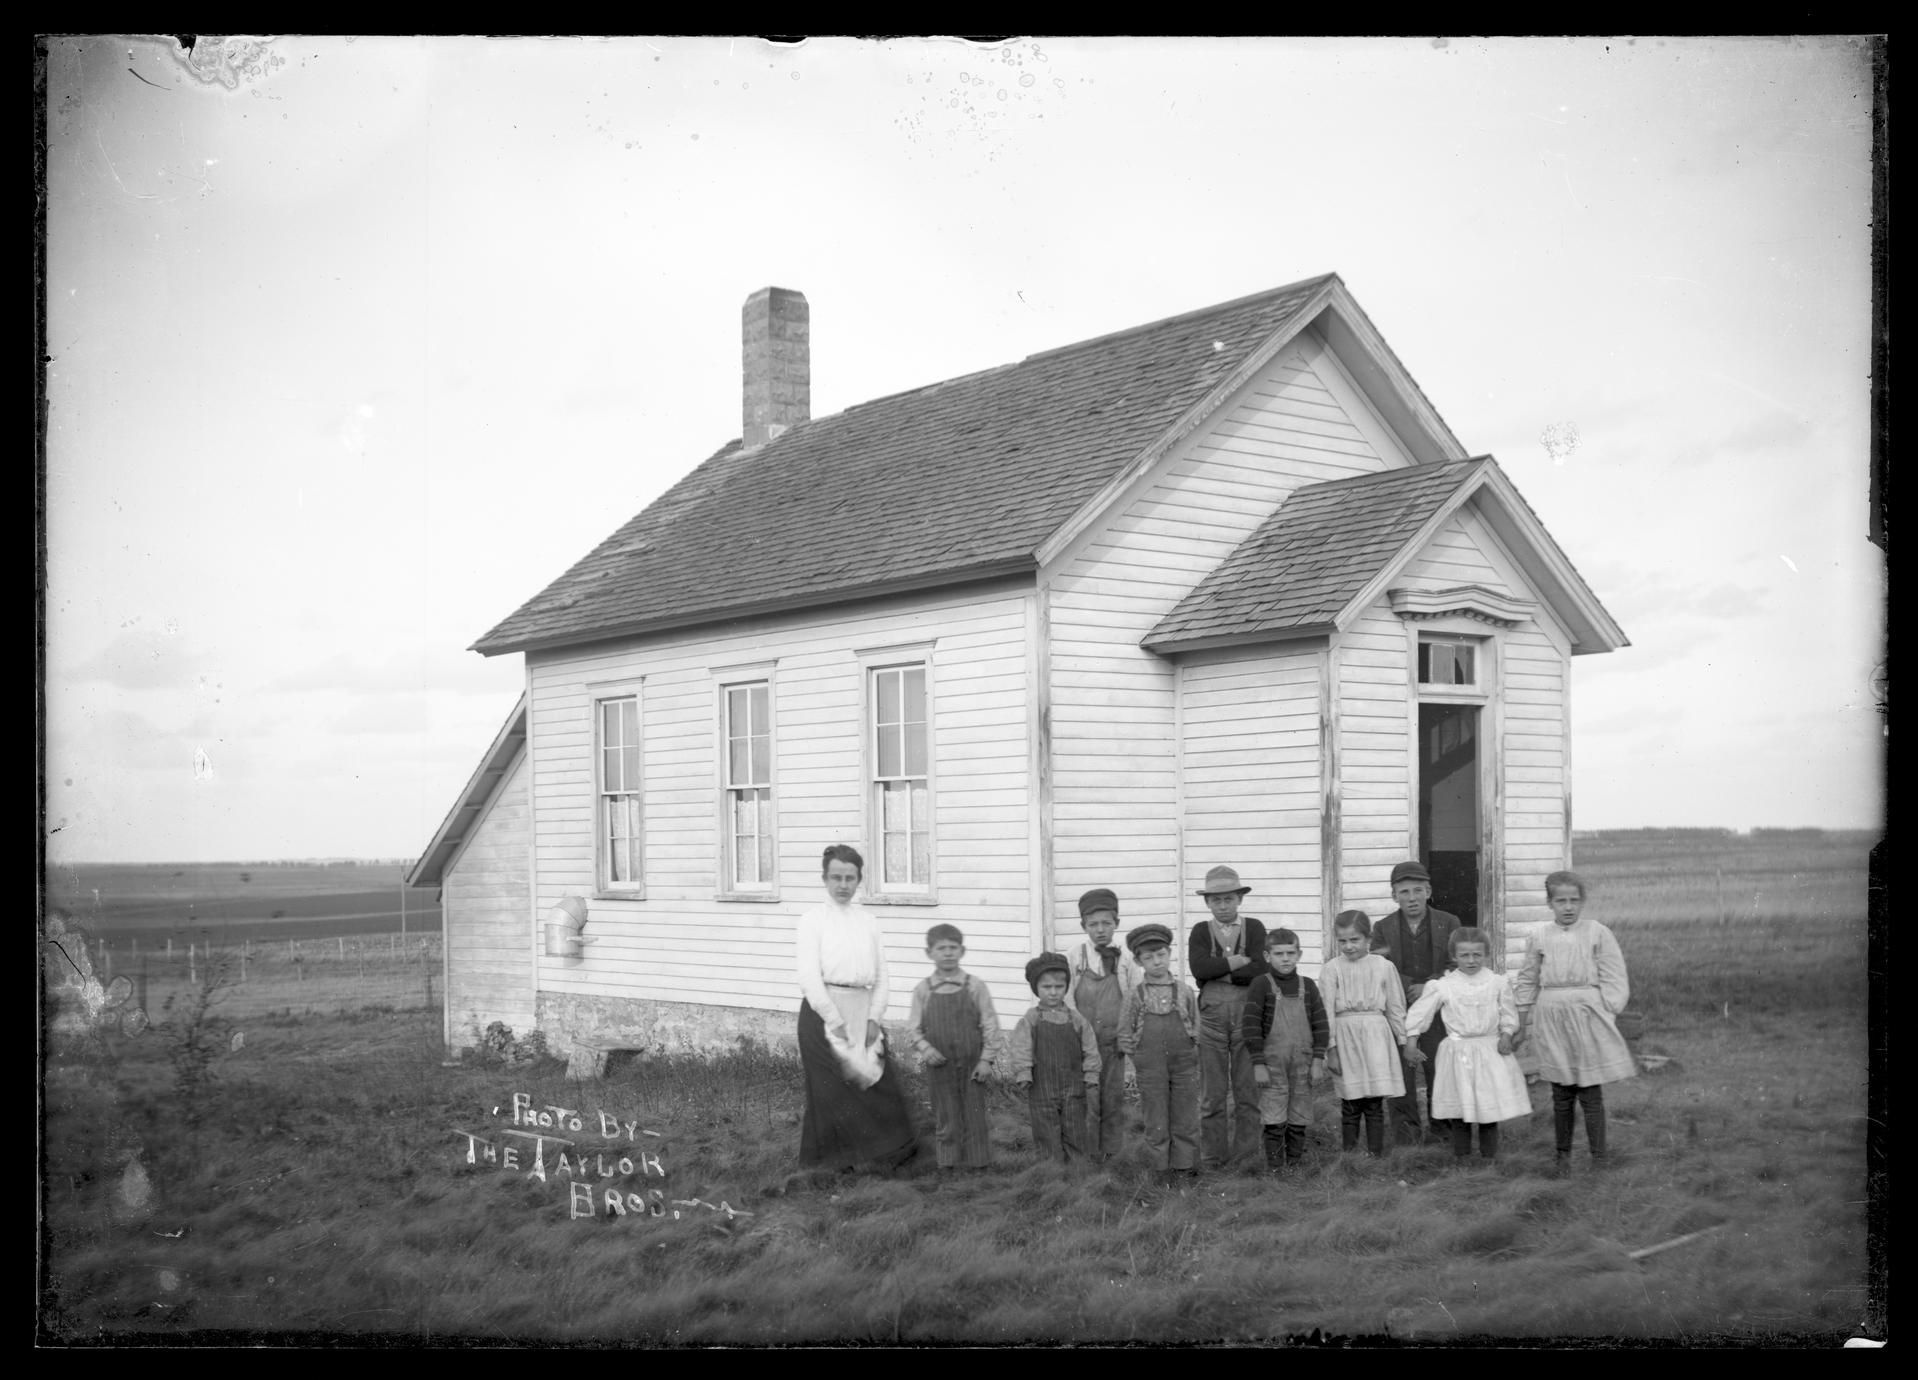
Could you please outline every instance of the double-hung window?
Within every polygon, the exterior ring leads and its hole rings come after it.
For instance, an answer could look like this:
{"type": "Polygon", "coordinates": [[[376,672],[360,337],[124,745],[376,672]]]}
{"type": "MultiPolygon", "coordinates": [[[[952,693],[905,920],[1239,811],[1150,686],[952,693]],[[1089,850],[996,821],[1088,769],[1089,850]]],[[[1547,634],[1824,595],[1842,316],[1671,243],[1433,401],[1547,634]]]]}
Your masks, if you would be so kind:
{"type": "Polygon", "coordinates": [[[896,664],[868,665],[867,703],[869,720],[867,749],[870,829],[877,856],[869,862],[868,892],[876,899],[931,899],[934,891],[934,849],[930,661],[920,660],[896,664]]]}
{"type": "Polygon", "coordinates": [[[774,808],[772,686],[769,679],[721,685],[720,690],[722,853],[721,892],[739,895],[770,895],[776,889],[777,855],[774,808]]]}
{"type": "Polygon", "coordinates": [[[642,887],[641,768],[640,700],[637,694],[595,700],[596,771],[596,858],[598,886],[602,892],[636,892],[642,887]]]}

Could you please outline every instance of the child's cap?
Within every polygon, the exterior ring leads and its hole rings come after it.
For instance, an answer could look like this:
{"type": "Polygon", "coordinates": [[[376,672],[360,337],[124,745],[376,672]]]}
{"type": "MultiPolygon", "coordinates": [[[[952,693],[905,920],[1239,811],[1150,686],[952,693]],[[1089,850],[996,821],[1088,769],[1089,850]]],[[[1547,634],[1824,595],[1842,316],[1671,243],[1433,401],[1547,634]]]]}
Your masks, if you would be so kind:
{"type": "Polygon", "coordinates": [[[1038,980],[1047,973],[1056,972],[1065,976],[1070,980],[1070,964],[1064,955],[1048,951],[1042,953],[1029,961],[1026,966],[1025,973],[1028,984],[1036,994],[1038,980]]]}
{"type": "Polygon", "coordinates": [[[1119,907],[1116,895],[1110,888],[1095,888],[1084,893],[1078,900],[1078,910],[1082,921],[1088,916],[1099,911],[1109,911],[1116,918],[1119,912],[1119,907]]]}
{"type": "Polygon", "coordinates": [[[926,933],[926,948],[930,949],[939,942],[946,941],[956,942],[963,946],[964,942],[962,932],[955,926],[949,923],[941,923],[931,927],[926,933]]]}
{"type": "Polygon", "coordinates": [[[1143,948],[1152,945],[1171,947],[1172,937],[1170,930],[1162,924],[1149,923],[1132,928],[1127,935],[1126,943],[1132,954],[1137,957],[1143,948]]]}
{"type": "Polygon", "coordinates": [[[1390,874],[1390,886],[1395,887],[1403,881],[1422,881],[1429,884],[1431,879],[1428,871],[1423,865],[1415,860],[1409,860],[1395,865],[1390,874]]]}

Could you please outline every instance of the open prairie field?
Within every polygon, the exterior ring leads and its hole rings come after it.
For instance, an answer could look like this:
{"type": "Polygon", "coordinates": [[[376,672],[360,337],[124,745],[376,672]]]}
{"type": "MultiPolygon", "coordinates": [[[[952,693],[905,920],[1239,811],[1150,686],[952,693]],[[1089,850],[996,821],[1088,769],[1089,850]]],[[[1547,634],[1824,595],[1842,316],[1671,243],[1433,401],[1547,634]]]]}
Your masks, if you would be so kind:
{"type": "MultiPolygon", "coordinates": [[[[392,863],[272,864],[221,863],[181,864],[80,864],[48,870],[46,907],[82,924],[93,936],[117,942],[139,938],[148,943],[172,935],[183,944],[188,936],[206,932],[230,941],[374,934],[401,929],[400,865],[392,863]]],[[[437,931],[442,920],[436,890],[408,890],[405,902],[407,930],[437,931]]]]}
{"type": "MultiPolygon", "coordinates": [[[[1884,1336],[1882,1277],[1868,1266],[1868,1144],[1864,854],[1826,842],[1781,868],[1733,847],[1721,869],[1751,909],[1719,920],[1717,880],[1656,847],[1581,839],[1578,862],[1593,881],[1592,913],[1617,928],[1647,1027],[1640,1049],[1660,1070],[1607,1088],[1614,1166],[1595,1174],[1580,1143],[1571,1177],[1553,1178],[1549,1091],[1535,1086],[1533,1116],[1506,1124],[1501,1160],[1460,1170],[1444,1148],[1395,1149],[1380,1163],[1338,1155],[1336,1100],[1321,1091],[1306,1167],[1277,1178],[1249,1166],[1169,1189],[1128,1158],[1101,1169],[1038,1162],[1016,1094],[993,1089],[994,1170],[952,1178],[918,1162],[896,1178],[797,1171],[801,1076],[790,1058],[753,1046],[716,1059],[644,1054],[582,1084],[555,1062],[445,1065],[438,1009],[389,1010],[349,957],[266,955],[241,991],[196,1015],[195,986],[178,982],[155,1027],[129,1038],[104,1011],[84,1033],[56,1022],[46,1071],[41,1339],[67,1345],[427,1342],[647,1345],[776,1342],[1327,1342],[1834,1346],[1862,1329],[1884,1336]],[[519,1106],[572,1113],[550,1128],[514,1115],[519,1106]]],[[[924,1127],[930,1119],[916,1074],[907,1075],[924,1127]]],[[[412,984],[422,960],[389,955],[412,984]]]]}

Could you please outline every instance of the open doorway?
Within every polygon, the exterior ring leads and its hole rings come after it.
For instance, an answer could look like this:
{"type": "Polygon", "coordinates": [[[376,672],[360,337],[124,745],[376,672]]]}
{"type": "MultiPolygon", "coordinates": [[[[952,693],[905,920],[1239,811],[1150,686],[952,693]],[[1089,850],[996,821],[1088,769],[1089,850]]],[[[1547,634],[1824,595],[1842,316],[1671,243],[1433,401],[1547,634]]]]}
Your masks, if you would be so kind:
{"type": "Polygon", "coordinates": [[[1456,915],[1463,925],[1477,925],[1480,868],[1479,705],[1420,703],[1419,708],[1418,836],[1420,856],[1432,877],[1432,906],[1456,915]]]}

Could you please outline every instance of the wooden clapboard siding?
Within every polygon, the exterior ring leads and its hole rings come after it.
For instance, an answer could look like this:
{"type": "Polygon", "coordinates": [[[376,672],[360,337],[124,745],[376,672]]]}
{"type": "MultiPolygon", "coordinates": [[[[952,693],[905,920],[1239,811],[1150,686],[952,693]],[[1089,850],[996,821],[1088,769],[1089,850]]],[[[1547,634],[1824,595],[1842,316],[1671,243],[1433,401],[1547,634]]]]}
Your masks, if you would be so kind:
{"type": "Polygon", "coordinates": [[[1440,589],[1466,585],[1475,585],[1509,593],[1531,595],[1514,584],[1475,537],[1469,516],[1455,513],[1434,535],[1394,582],[1395,588],[1440,589]]]}
{"type": "Polygon", "coordinates": [[[851,841],[873,860],[866,816],[864,651],[931,644],[936,904],[877,904],[894,970],[891,1017],[902,1019],[924,961],[923,934],[933,923],[954,922],[967,933],[969,967],[1018,1013],[1028,941],[1030,769],[1026,653],[1030,582],[1017,581],[529,656],[538,911],[569,894],[590,897],[583,958],[538,959],[541,991],[793,1010],[797,1007],[792,942],[796,915],[821,899],[817,860],[826,844],[851,841]],[[764,677],[772,682],[777,889],[771,898],[746,900],[721,896],[717,686],[764,677]],[[597,693],[634,687],[641,699],[644,891],[642,896],[595,897],[592,704],[597,693]]]}
{"type": "Polygon", "coordinates": [[[1194,655],[1181,668],[1184,876],[1180,888],[1192,920],[1203,918],[1195,893],[1210,867],[1223,863],[1234,866],[1252,890],[1243,907],[1269,927],[1283,926],[1299,933],[1306,963],[1316,966],[1324,958],[1320,921],[1322,886],[1318,642],[1194,655]]]}
{"type": "Polygon", "coordinates": [[[474,1046],[489,1024],[500,1020],[522,1034],[533,1027],[532,982],[535,942],[529,847],[531,837],[527,758],[523,751],[509,768],[444,873],[441,890],[446,972],[446,1005],[449,1042],[454,1049],[474,1046]]]}
{"type": "Polygon", "coordinates": [[[1089,886],[1110,885],[1120,890],[1125,925],[1162,922],[1179,935],[1197,912],[1192,894],[1205,869],[1222,860],[1269,879],[1265,910],[1318,939],[1320,759],[1316,652],[1283,651],[1208,659],[1184,692],[1176,666],[1137,645],[1158,620],[1301,486],[1411,463],[1316,335],[1308,332],[1241,388],[1211,419],[1139,478],[1047,571],[1052,880],[1049,908],[1055,933],[1076,931],[1076,896],[1089,886]]]}
{"type": "Polygon", "coordinates": [[[1408,856],[1411,831],[1411,741],[1406,636],[1403,623],[1391,612],[1388,600],[1381,598],[1338,638],[1334,653],[1340,762],[1338,842],[1338,892],[1340,909],[1361,909],[1375,915],[1392,909],[1388,876],[1392,865],[1408,856]]]}
{"type": "Polygon", "coordinates": [[[1543,885],[1546,875],[1567,865],[1565,807],[1569,778],[1563,747],[1566,728],[1567,656],[1551,628],[1530,621],[1501,637],[1501,652],[1505,703],[1504,820],[1505,825],[1504,880],[1505,950],[1508,960],[1522,953],[1527,937],[1538,923],[1550,920],[1543,885]]]}

